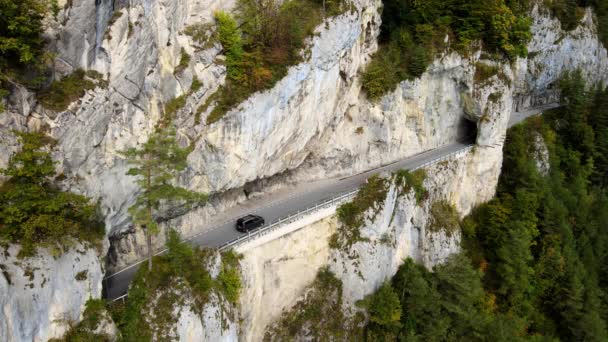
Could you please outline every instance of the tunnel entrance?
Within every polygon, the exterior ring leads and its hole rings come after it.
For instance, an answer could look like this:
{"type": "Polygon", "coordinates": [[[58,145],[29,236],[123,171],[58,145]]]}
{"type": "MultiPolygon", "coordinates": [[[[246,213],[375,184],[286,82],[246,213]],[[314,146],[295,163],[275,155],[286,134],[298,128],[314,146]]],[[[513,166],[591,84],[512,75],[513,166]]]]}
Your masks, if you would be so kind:
{"type": "Polygon", "coordinates": [[[477,126],[477,122],[472,121],[462,116],[458,125],[457,134],[457,141],[463,143],[469,144],[473,144],[476,142],[478,131],[477,126]]]}

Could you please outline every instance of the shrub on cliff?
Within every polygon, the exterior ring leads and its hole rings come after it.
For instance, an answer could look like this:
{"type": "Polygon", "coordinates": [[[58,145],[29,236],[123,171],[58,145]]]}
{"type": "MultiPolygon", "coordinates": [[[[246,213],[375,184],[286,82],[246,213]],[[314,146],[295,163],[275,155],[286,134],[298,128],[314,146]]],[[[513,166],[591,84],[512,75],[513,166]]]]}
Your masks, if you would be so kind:
{"type": "Polygon", "coordinates": [[[51,247],[56,254],[61,254],[72,239],[88,242],[96,246],[100,243],[105,233],[102,221],[97,214],[97,206],[93,204],[84,196],[61,190],[54,181],[55,174],[55,165],[47,148],[52,145],[52,141],[41,133],[27,133],[15,132],[22,145],[21,150],[12,156],[6,169],[0,170],[4,176],[10,177],[0,188],[0,237],[6,242],[17,243],[22,246],[20,256],[30,256],[36,253],[36,247],[51,247]]]}
{"type": "Polygon", "coordinates": [[[81,69],[77,69],[71,74],[59,80],[54,81],[45,89],[38,94],[38,99],[43,107],[59,112],[67,109],[70,104],[85,95],[86,91],[93,89],[98,86],[105,89],[107,86],[107,81],[103,80],[103,75],[93,70],[85,71],[81,69]]]}

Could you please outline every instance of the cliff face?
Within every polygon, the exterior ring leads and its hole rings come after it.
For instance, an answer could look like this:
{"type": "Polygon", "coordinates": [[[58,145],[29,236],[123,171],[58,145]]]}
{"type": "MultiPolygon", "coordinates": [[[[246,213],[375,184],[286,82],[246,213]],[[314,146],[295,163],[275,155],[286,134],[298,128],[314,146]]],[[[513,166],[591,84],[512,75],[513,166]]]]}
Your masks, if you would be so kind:
{"type": "Polygon", "coordinates": [[[7,247],[6,252],[0,253],[0,312],[0,341],[46,341],[51,338],[59,338],[69,329],[70,325],[79,321],[88,299],[95,299],[101,297],[103,275],[100,256],[95,250],[78,244],[59,257],[55,257],[49,250],[39,250],[38,255],[34,257],[21,259],[16,257],[20,247],[12,246],[7,247]]]}
{"type": "MultiPolygon", "coordinates": [[[[243,198],[235,194],[246,183],[266,178],[269,189],[280,185],[272,179],[303,181],[356,173],[449,143],[467,134],[472,121],[477,128],[477,147],[429,170],[425,185],[432,195],[429,200],[418,206],[411,194],[398,196],[393,184],[376,218],[365,223],[360,231],[371,241],[354,244],[349,252],[332,251],[326,241],[339,225],[334,218],[319,222],[310,227],[244,253],[245,290],[242,299],[243,339],[257,340],[269,324],[294,303],[322,265],[329,265],[343,282],[345,305],[352,310],[352,304],[393,274],[403,257],[410,256],[430,266],[458,249],[458,233],[429,232],[426,228],[432,202],[442,199],[455,205],[460,216],[493,196],[502,161],[501,147],[512,110],[555,101],[554,83],[564,71],[581,68],[589,81],[608,81],[608,57],[596,34],[590,11],[579,28],[571,32],[562,31],[558,22],[538,8],[534,8],[530,58],[518,60],[514,65],[498,65],[504,77],[495,76],[485,82],[475,82],[476,63],[495,63],[481,60],[481,52],[467,58],[447,52],[438,57],[420,79],[403,83],[376,103],[368,102],[360,89],[358,73],[376,49],[380,22],[379,0],[354,0],[354,10],[329,20],[309,42],[309,57],[302,63],[289,69],[288,75],[270,90],[255,94],[215,124],[205,125],[208,109],[197,124],[194,112],[225,80],[220,44],[204,47],[182,32],[190,24],[211,23],[214,10],[233,8],[234,1],[165,0],[103,1],[76,0],[59,2],[65,6],[56,20],[49,23],[48,34],[57,53],[55,68],[58,74],[66,74],[77,68],[97,70],[104,75],[109,87],[93,89],[63,112],[56,113],[43,109],[28,90],[15,87],[6,113],[0,115],[0,167],[5,166],[16,145],[11,129],[43,129],[59,141],[54,157],[61,162],[60,169],[66,176],[63,187],[101,200],[109,236],[113,234],[118,266],[139,258],[145,253],[143,235],[132,232],[126,211],[139,191],[131,178],[125,175],[128,166],[118,152],[144,142],[161,116],[165,102],[187,93],[195,76],[203,87],[187,96],[185,106],[176,113],[179,141],[184,145],[197,142],[179,182],[190,189],[218,193],[210,204],[166,223],[186,235],[195,231],[199,223],[243,198]],[[182,49],[193,57],[185,70],[178,69],[182,49]],[[358,254],[357,263],[349,259],[348,252],[358,254]]],[[[38,260],[41,269],[57,269],[35,298],[23,276],[11,286],[5,277],[0,280],[6,325],[6,336],[19,336],[18,341],[59,335],[65,327],[48,319],[57,313],[66,313],[69,319],[77,320],[88,296],[99,297],[101,271],[98,260],[70,254],[59,259],[38,260]],[[74,282],[72,265],[89,264],[98,268],[89,274],[91,287],[85,291],[83,282],[74,282]],[[64,298],[51,288],[75,285],[77,295],[64,298]],[[16,330],[14,322],[25,322],[16,330]]],[[[205,323],[184,311],[180,317],[178,337],[197,336],[215,323],[205,323]]],[[[220,328],[214,338],[234,339],[237,333],[233,326],[226,333],[220,328]]],[[[23,274],[15,269],[8,273],[23,274]]]]}

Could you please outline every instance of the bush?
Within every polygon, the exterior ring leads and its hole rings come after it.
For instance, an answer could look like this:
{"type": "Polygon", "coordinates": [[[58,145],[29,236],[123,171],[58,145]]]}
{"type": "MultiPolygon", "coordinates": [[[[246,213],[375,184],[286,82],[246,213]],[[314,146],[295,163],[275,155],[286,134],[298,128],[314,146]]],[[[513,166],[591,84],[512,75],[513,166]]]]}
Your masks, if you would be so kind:
{"type": "Polygon", "coordinates": [[[235,303],[237,302],[239,297],[241,286],[241,282],[240,275],[238,269],[230,267],[224,267],[218,276],[218,280],[225,298],[230,302],[235,303]]]}
{"type": "Polygon", "coordinates": [[[174,116],[177,112],[178,111],[185,106],[187,100],[187,96],[186,95],[182,95],[180,96],[172,99],[168,101],[165,105],[165,114],[166,118],[173,118],[174,116]]]}
{"type": "Polygon", "coordinates": [[[460,220],[457,212],[453,205],[444,200],[434,202],[431,206],[430,211],[430,216],[428,224],[428,229],[432,232],[437,232],[443,230],[447,232],[448,236],[460,229],[460,220]]]}
{"type": "Polygon", "coordinates": [[[197,92],[202,87],[202,83],[199,81],[197,77],[194,77],[191,84],[190,92],[193,93],[197,92]]]}
{"type": "Polygon", "coordinates": [[[305,291],[306,295],[299,299],[291,309],[284,311],[278,321],[267,328],[264,341],[289,341],[300,340],[303,335],[314,341],[345,341],[350,340],[359,341],[361,333],[357,329],[345,316],[342,310],[342,283],[326,266],[319,270],[314,281],[305,291]]]}

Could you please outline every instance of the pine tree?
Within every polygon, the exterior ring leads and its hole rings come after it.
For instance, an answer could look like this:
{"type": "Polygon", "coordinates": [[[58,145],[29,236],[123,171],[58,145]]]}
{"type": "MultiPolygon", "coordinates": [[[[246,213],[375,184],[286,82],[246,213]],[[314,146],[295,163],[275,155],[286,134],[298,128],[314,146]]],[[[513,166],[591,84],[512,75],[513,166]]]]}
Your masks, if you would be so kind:
{"type": "Polygon", "coordinates": [[[176,177],[178,173],[187,167],[187,156],[190,152],[190,148],[180,148],[175,138],[175,130],[158,128],[139,149],[131,148],[122,153],[134,167],[128,170],[127,174],[138,178],[137,183],[142,191],[137,198],[134,205],[129,208],[129,212],[135,224],[140,226],[145,230],[148,252],[148,269],[152,269],[152,235],[158,234],[158,212],[162,203],[169,201],[182,201],[188,206],[197,203],[201,203],[207,200],[207,195],[193,192],[181,187],[170,184],[176,177]]]}
{"type": "Polygon", "coordinates": [[[84,240],[95,243],[99,242],[104,233],[103,225],[97,216],[96,206],[90,203],[86,197],[68,192],[63,192],[54,184],[55,166],[48,148],[53,141],[41,133],[29,133],[15,132],[19,139],[22,146],[21,150],[12,156],[6,169],[0,170],[1,174],[10,177],[0,188],[0,238],[21,245],[20,256],[32,256],[38,246],[51,247],[56,255],[62,253],[64,245],[69,245],[71,239],[84,240]]]}

